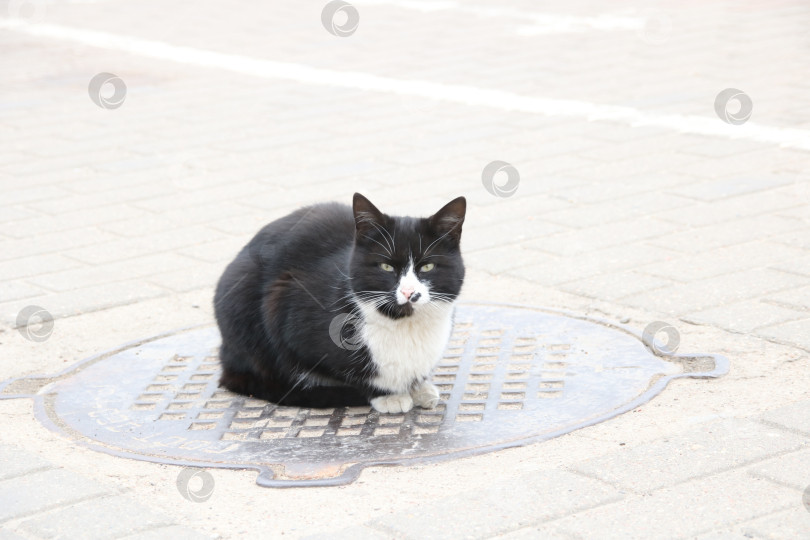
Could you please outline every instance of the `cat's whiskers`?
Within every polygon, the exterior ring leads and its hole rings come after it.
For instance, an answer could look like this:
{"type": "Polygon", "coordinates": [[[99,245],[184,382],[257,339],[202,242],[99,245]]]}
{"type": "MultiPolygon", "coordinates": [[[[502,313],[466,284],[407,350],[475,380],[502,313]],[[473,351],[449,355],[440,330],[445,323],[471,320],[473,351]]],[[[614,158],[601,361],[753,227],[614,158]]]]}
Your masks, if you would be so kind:
{"type": "MultiPolygon", "coordinates": [[[[351,282],[351,276],[348,276],[350,275],[344,273],[340,268],[336,262],[335,265],[336,270],[337,268],[338,273],[344,277],[350,282],[351,282]]],[[[339,287],[335,286],[332,287],[335,288],[339,289],[339,287]]]]}
{"type": "Polygon", "coordinates": [[[381,227],[375,222],[371,221],[370,223],[374,226],[377,231],[381,234],[383,238],[390,247],[389,253],[393,253],[395,250],[395,244],[394,239],[391,235],[385,228],[381,227]],[[388,242],[390,238],[390,243],[388,242]]]}
{"type": "Polygon", "coordinates": [[[433,246],[451,233],[456,228],[454,227],[453,227],[431,243],[425,251],[424,256],[427,256],[433,246]]]}
{"type": "Polygon", "coordinates": [[[364,235],[364,238],[366,238],[374,242],[384,249],[384,250],[388,253],[389,257],[393,257],[393,253],[385,246],[375,239],[368,235],[364,235]]]}

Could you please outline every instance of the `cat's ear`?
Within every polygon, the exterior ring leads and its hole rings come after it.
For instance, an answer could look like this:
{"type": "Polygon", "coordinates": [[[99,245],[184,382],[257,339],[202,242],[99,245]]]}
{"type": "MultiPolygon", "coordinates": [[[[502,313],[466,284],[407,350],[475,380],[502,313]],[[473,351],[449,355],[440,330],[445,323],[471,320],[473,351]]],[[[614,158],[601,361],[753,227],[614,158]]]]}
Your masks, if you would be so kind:
{"type": "Polygon", "coordinates": [[[353,210],[357,233],[363,233],[372,230],[375,224],[382,226],[384,223],[384,218],[382,212],[378,209],[365,197],[359,193],[355,193],[353,197],[353,210]]]}
{"type": "Polygon", "coordinates": [[[443,207],[435,214],[429,218],[430,226],[441,236],[447,235],[459,241],[461,234],[466,211],[466,200],[464,196],[454,199],[443,207]]]}

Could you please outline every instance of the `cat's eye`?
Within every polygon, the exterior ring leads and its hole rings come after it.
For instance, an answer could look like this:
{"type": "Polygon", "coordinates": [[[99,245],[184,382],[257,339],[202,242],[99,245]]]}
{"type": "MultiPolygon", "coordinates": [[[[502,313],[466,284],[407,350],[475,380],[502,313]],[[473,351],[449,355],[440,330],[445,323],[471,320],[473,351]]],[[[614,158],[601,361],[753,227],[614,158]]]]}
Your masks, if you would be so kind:
{"type": "Polygon", "coordinates": [[[433,263],[429,263],[422,266],[421,265],[420,271],[424,272],[428,272],[434,269],[435,268],[435,264],[433,263]]]}
{"type": "Polygon", "coordinates": [[[385,271],[388,272],[393,272],[394,270],[393,266],[389,264],[385,263],[379,263],[379,267],[385,271]]]}

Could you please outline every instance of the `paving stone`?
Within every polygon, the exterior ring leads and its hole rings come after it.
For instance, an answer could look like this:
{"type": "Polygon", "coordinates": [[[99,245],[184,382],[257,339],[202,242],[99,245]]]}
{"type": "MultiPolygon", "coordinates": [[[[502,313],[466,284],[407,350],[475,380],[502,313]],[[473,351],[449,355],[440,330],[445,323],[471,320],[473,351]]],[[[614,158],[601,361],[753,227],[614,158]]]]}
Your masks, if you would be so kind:
{"type": "MultiPolygon", "coordinates": [[[[222,238],[223,234],[208,227],[197,226],[178,228],[173,225],[167,225],[167,229],[162,232],[148,233],[142,236],[125,238],[111,242],[107,242],[90,247],[66,250],[64,254],[92,265],[98,265],[117,262],[138,257],[144,257],[165,252],[177,252],[181,249],[190,247],[222,238]]],[[[244,239],[245,244],[250,237],[244,239]]]]}
{"type": "Polygon", "coordinates": [[[51,216],[43,216],[19,221],[4,225],[3,229],[4,233],[16,238],[30,238],[38,235],[52,233],[84,227],[98,225],[108,222],[143,216],[146,212],[125,204],[114,204],[96,209],[92,212],[81,210],[61,214],[57,217],[51,216]]]}
{"type": "Polygon", "coordinates": [[[83,264],[66,257],[61,254],[43,254],[35,256],[8,260],[0,263],[0,280],[4,281],[19,278],[23,278],[35,276],[41,274],[61,271],[78,267],[83,264]]]}
{"type": "Polygon", "coordinates": [[[322,533],[304,536],[303,540],[388,540],[392,538],[392,535],[366,526],[357,526],[335,531],[331,531],[327,533],[322,533]]]}
{"type": "Polygon", "coordinates": [[[794,539],[805,538],[810,530],[810,514],[800,504],[795,507],[760,518],[748,521],[723,529],[716,530],[696,536],[696,540],[704,540],[726,538],[733,538],[743,540],[752,538],[761,539],[794,539]]]}
{"type": "Polygon", "coordinates": [[[696,144],[687,145],[679,148],[679,152],[709,157],[724,156],[728,156],[736,154],[742,151],[751,152],[761,149],[761,145],[751,142],[728,140],[720,140],[712,138],[695,137],[701,141],[696,144]]]}
{"type": "Polygon", "coordinates": [[[137,189],[127,188],[114,189],[98,193],[81,194],[77,195],[33,203],[28,206],[32,208],[50,214],[64,215],[82,210],[95,212],[118,203],[123,199],[128,201],[136,210],[141,201],[171,192],[171,187],[164,183],[143,183],[138,185],[137,189]]]}
{"type": "Polygon", "coordinates": [[[808,254],[801,258],[797,258],[783,261],[772,265],[773,268],[784,271],[803,275],[810,276],[810,254],[808,254]]]}
{"type": "MultiPolygon", "coordinates": [[[[175,222],[168,215],[148,213],[141,218],[133,219],[127,219],[103,224],[99,228],[106,231],[111,232],[118,236],[129,237],[145,237],[155,235],[165,235],[167,232],[176,233],[178,229],[175,222]]],[[[115,239],[121,241],[120,237],[115,239]]]]}
{"type": "Polygon", "coordinates": [[[687,314],[680,318],[685,321],[700,324],[706,324],[726,329],[734,332],[749,333],[760,327],[767,326],[808,317],[810,313],[768,304],[758,300],[752,300],[722,306],[687,314]]]}
{"type": "Polygon", "coordinates": [[[810,437],[810,401],[803,401],[773,410],[761,415],[762,419],[768,422],[774,423],[785,428],[799,432],[810,437]]]}
{"type": "Polygon", "coordinates": [[[244,206],[232,202],[220,200],[214,203],[203,204],[184,208],[182,212],[168,212],[167,218],[178,226],[204,225],[213,220],[244,214],[245,210],[244,206]]]}
{"type": "Polygon", "coordinates": [[[636,269],[640,272],[683,282],[689,282],[754,268],[771,266],[780,261],[805,256],[805,251],[801,249],[765,241],[754,241],[718,249],[703,253],[691,255],[684,255],[674,253],[672,257],[659,263],[649,264],[636,269]]]}
{"type": "Polygon", "coordinates": [[[27,540],[27,539],[15,533],[0,527],[0,540],[27,540]]]}
{"type": "Polygon", "coordinates": [[[223,239],[182,248],[178,250],[179,254],[193,258],[208,263],[217,263],[215,264],[229,263],[246,244],[250,237],[228,237],[223,239]]]}
{"type": "Polygon", "coordinates": [[[810,311],[810,287],[801,287],[803,288],[793,289],[788,291],[767,295],[763,301],[797,310],[810,311]]]}
{"type": "MultiPolygon", "coordinates": [[[[4,204],[2,216],[0,214],[0,223],[5,224],[31,218],[36,217],[40,214],[23,208],[5,205],[4,204]]],[[[0,231],[4,228],[0,227],[0,231]]]]}
{"type": "Polygon", "coordinates": [[[234,251],[230,257],[226,257],[222,264],[210,264],[195,262],[186,269],[157,274],[145,278],[148,282],[169,290],[176,292],[184,292],[209,287],[215,287],[219,278],[232,257],[236,255],[237,251],[234,251]]]}
{"type": "Polygon", "coordinates": [[[172,520],[141,505],[131,498],[124,496],[97,498],[63,507],[56,510],[27,519],[20,523],[17,530],[45,539],[66,538],[80,538],[88,540],[101,540],[129,535],[140,530],[153,528],[162,525],[172,525],[172,520]]]}
{"type": "Polygon", "coordinates": [[[267,187],[256,181],[247,181],[243,182],[234,182],[224,186],[214,186],[188,193],[180,200],[174,193],[160,194],[154,197],[146,198],[133,203],[136,207],[155,212],[172,212],[199,205],[223,200],[229,198],[243,197],[251,195],[255,196],[263,191],[268,191],[267,187]]]}
{"type": "MultiPolygon", "coordinates": [[[[592,251],[653,238],[660,238],[675,229],[674,225],[649,218],[638,218],[638,219],[557,234],[539,239],[526,242],[527,247],[554,254],[565,256],[579,255],[592,251]]],[[[655,242],[661,247],[669,249],[666,245],[655,242]]]]}
{"type": "Polygon", "coordinates": [[[605,539],[693,537],[702,533],[731,526],[738,522],[770,514],[800,504],[795,490],[776,485],[766,480],[754,478],[741,471],[733,471],[695,480],[660,490],[645,496],[635,496],[616,503],[602,506],[566,517],[553,523],[563,532],[588,538],[598,531],[598,536],[605,539]]]}
{"type": "Polygon", "coordinates": [[[164,540],[168,538],[182,540],[213,540],[215,537],[207,535],[189,528],[177,525],[162,527],[140,532],[120,538],[123,540],[164,540]]]}
{"type": "Polygon", "coordinates": [[[783,323],[763,328],[757,329],[756,334],[763,337],[776,339],[780,341],[794,344],[806,350],[810,351],[810,318],[796,321],[783,323]]]}
{"type": "MultiPolygon", "coordinates": [[[[498,274],[509,270],[521,265],[522,262],[529,258],[535,259],[534,267],[541,265],[556,264],[557,258],[551,256],[543,255],[538,256],[536,252],[527,250],[518,244],[504,247],[499,247],[483,250],[478,250],[463,254],[464,259],[464,263],[467,268],[475,268],[493,274],[498,274]]],[[[540,280],[540,276],[535,275],[535,279],[540,280]]]]}
{"type": "Polygon", "coordinates": [[[678,171],[683,164],[693,161],[693,157],[686,157],[668,153],[651,152],[642,156],[636,156],[623,160],[617,160],[607,163],[598,163],[588,167],[578,168],[575,174],[595,179],[603,183],[607,181],[619,184],[631,177],[646,179],[646,186],[651,184],[651,177],[658,174],[678,171]]]}
{"type": "Polygon", "coordinates": [[[0,522],[56,507],[65,505],[85,499],[89,499],[112,494],[112,490],[84,477],[63,469],[51,469],[43,471],[31,473],[21,477],[13,478],[0,482],[0,513],[0,522]]]}
{"type": "Polygon", "coordinates": [[[7,261],[39,254],[47,254],[62,251],[72,247],[78,247],[96,244],[114,239],[112,235],[93,228],[84,228],[70,231],[65,231],[39,236],[33,239],[17,239],[0,241],[0,261],[7,261]]]}
{"type": "Polygon", "coordinates": [[[792,487],[802,492],[810,486],[810,471],[808,471],[808,463],[810,463],[810,450],[803,450],[779,456],[753,466],[748,469],[749,473],[756,477],[767,479],[783,485],[792,487]]]}
{"type": "Polygon", "coordinates": [[[721,223],[666,235],[661,235],[651,240],[650,243],[662,247],[687,253],[699,253],[733,245],[771,237],[781,236],[794,230],[803,228],[801,224],[793,220],[770,215],[763,215],[728,221],[721,223]]]}
{"type": "Polygon", "coordinates": [[[437,501],[415,506],[394,514],[374,520],[371,525],[407,538],[421,539],[438,538],[484,538],[519,527],[525,526],[622,498],[618,491],[601,482],[563,471],[548,470],[522,476],[507,482],[499,482],[490,486],[485,490],[459,494],[437,501]]]}
{"type": "Polygon", "coordinates": [[[632,268],[647,263],[664,260],[672,256],[674,252],[641,243],[634,243],[626,245],[591,251],[579,255],[559,256],[548,255],[539,251],[537,255],[531,256],[532,264],[507,270],[507,274],[548,285],[556,285],[581,279],[632,268]]]}
{"type": "MultiPolygon", "coordinates": [[[[645,209],[644,203],[660,204],[658,194],[650,191],[656,187],[650,184],[649,177],[645,176],[606,182],[597,175],[588,176],[592,181],[578,182],[567,185],[555,185],[554,194],[575,205],[581,215],[595,214],[594,209],[604,207],[614,216],[610,221],[620,221],[636,216],[642,216],[655,213],[645,209]]],[[[554,213],[550,215],[553,221],[580,228],[584,226],[592,225],[605,222],[599,219],[594,223],[578,223],[571,217],[554,213]]],[[[582,174],[590,169],[584,169],[572,172],[576,176],[582,174]]],[[[603,163],[598,167],[606,167],[603,163]]],[[[662,198],[668,197],[664,194],[662,198]]],[[[683,201],[688,204],[688,200],[683,201]]]]}
{"type": "MultiPolygon", "coordinates": [[[[748,216],[768,214],[795,207],[797,202],[794,196],[780,191],[771,190],[733,197],[729,199],[708,202],[698,201],[691,201],[691,205],[681,205],[669,210],[658,212],[655,217],[684,225],[695,227],[711,225],[748,216]]],[[[687,185],[680,189],[688,189],[687,185]]]]}
{"type": "Polygon", "coordinates": [[[29,186],[22,189],[10,190],[4,190],[3,197],[3,205],[22,204],[28,204],[37,201],[53,199],[62,200],[65,196],[70,195],[69,191],[63,188],[55,186],[37,186],[33,187],[29,186]]]}
{"type": "Polygon", "coordinates": [[[13,281],[8,281],[4,282],[0,282],[0,303],[7,302],[20,299],[29,298],[45,294],[45,292],[40,288],[29,285],[25,283],[13,281]]]}
{"type": "Polygon", "coordinates": [[[803,222],[794,219],[793,223],[797,225],[796,229],[783,232],[773,239],[783,244],[810,250],[810,227],[798,225],[803,222]]]}
{"type": "Polygon", "coordinates": [[[695,430],[618,451],[574,465],[573,470],[638,493],[648,493],[655,490],[764,459],[778,453],[798,450],[807,446],[809,442],[803,437],[749,420],[727,419],[702,425],[695,430]],[[638,470],[644,470],[646,474],[638,474],[638,470]]]}
{"type": "Polygon", "coordinates": [[[492,537],[493,539],[502,540],[535,540],[539,538],[553,540],[576,540],[580,537],[570,535],[558,529],[553,525],[540,525],[523,528],[515,531],[492,537]]]}
{"type": "Polygon", "coordinates": [[[108,264],[84,267],[30,278],[30,282],[37,286],[59,292],[65,292],[75,289],[158,274],[174,268],[186,268],[195,263],[192,259],[171,253],[163,253],[144,256],[108,264]]]}
{"type": "Polygon", "coordinates": [[[748,193],[762,191],[785,185],[792,184],[796,180],[790,175],[759,174],[757,175],[731,176],[727,178],[696,184],[673,190],[672,192],[687,197],[708,201],[713,201],[748,193]]]}
{"type": "MultiPolygon", "coordinates": [[[[665,211],[670,211],[676,214],[686,206],[690,204],[689,200],[676,196],[657,191],[644,193],[636,193],[620,199],[611,199],[600,203],[585,205],[571,203],[568,208],[542,213],[542,219],[573,228],[581,228],[610,223],[619,220],[654,215],[657,219],[665,211]]],[[[566,197],[572,197],[569,192],[566,197]]]]}
{"type": "MultiPolygon", "coordinates": [[[[47,310],[55,319],[87,312],[95,311],[114,306],[129,304],[138,301],[165,295],[168,290],[147,283],[143,281],[133,280],[106,284],[68,291],[63,293],[53,294],[43,298],[37,298],[36,303],[47,310]]],[[[16,327],[16,318],[19,311],[34,302],[27,300],[19,300],[0,304],[0,322],[16,327]]]]}
{"type": "MultiPolygon", "coordinates": [[[[560,224],[564,226],[571,226],[548,217],[555,211],[572,207],[572,203],[550,196],[545,193],[535,195],[523,194],[505,199],[496,197],[484,191],[465,194],[468,202],[468,211],[476,223],[486,230],[489,225],[506,221],[514,220],[516,215],[523,216],[527,219],[535,219],[560,224]]],[[[555,181],[567,181],[562,178],[555,181]]],[[[581,223],[573,226],[579,227],[581,223]]]]}
{"type": "Polygon", "coordinates": [[[571,282],[561,286],[562,290],[593,298],[612,300],[644,291],[670,285],[671,281],[630,271],[601,275],[571,282]]]}
{"type": "Polygon", "coordinates": [[[54,467],[49,462],[29,452],[17,447],[6,445],[0,445],[0,481],[28,474],[33,472],[42,471],[54,467]]]}
{"type": "Polygon", "coordinates": [[[659,288],[628,296],[620,300],[622,303],[655,311],[676,314],[685,314],[716,306],[727,306],[733,303],[788,289],[797,288],[807,284],[806,278],[765,268],[759,268],[736,272],[712,278],[659,288]]]}
{"type": "Polygon", "coordinates": [[[487,249],[531,240],[537,238],[552,238],[548,236],[566,230],[561,226],[546,222],[525,220],[494,224],[487,229],[487,234],[483,235],[464,237],[464,252],[472,252],[482,249],[487,249]]]}

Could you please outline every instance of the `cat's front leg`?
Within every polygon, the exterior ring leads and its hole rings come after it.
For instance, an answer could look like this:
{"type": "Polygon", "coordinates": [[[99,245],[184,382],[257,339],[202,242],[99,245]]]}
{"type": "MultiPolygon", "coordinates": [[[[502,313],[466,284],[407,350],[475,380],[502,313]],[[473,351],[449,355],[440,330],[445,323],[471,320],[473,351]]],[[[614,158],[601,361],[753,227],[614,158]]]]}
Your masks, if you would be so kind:
{"type": "Polygon", "coordinates": [[[413,401],[416,405],[426,409],[433,409],[438,405],[440,397],[439,391],[436,386],[431,383],[427,380],[423,380],[412,388],[410,392],[413,401]]]}
{"type": "Polygon", "coordinates": [[[376,411],[383,413],[401,413],[410,411],[413,408],[414,402],[412,398],[409,394],[392,394],[381,396],[369,400],[372,406],[376,411]]]}

